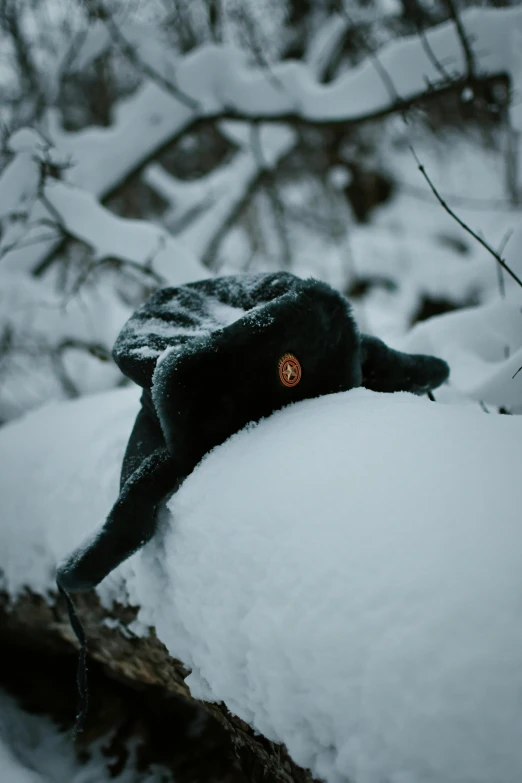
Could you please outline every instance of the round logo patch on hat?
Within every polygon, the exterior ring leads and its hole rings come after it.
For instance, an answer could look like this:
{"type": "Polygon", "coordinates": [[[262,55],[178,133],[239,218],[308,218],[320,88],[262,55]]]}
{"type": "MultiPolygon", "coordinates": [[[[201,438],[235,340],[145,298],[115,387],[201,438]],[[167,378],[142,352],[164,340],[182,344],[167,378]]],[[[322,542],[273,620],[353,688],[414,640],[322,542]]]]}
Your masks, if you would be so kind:
{"type": "Polygon", "coordinates": [[[289,353],[285,353],[279,361],[279,376],[281,381],[285,386],[290,387],[296,386],[301,379],[302,372],[300,364],[296,357],[289,353]]]}

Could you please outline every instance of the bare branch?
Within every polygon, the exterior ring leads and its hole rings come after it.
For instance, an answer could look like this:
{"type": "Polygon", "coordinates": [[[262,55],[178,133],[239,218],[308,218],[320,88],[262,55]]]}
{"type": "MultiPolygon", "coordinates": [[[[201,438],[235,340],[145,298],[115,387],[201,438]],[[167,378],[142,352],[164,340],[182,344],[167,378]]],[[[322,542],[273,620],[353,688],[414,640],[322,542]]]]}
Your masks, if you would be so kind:
{"type": "Polygon", "coordinates": [[[410,149],[416,161],[419,170],[425,179],[433,193],[441,205],[448,214],[468,233],[488,251],[502,268],[522,287],[522,281],[493,248],[481,237],[459,218],[456,214],[448,205],[440,195],[427,173],[424,166],[421,163],[413,147],[410,144],[410,149]]]}
{"type": "MultiPolygon", "coordinates": [[[[497,264],[498,279],[499,289],[501,298],[505,298],[505,285],[501,266],[497,264]]],[[[513,233],[513,229],[509,229],[505,234],[500,244],[498,252],[501,256],[513,233]]]]}
{"type": "Polygon", "coordinates": [[[421,25],[417,29],[419,37],[426,54],[433,65],[441,75],[442,80],[450,83],[454,80],[442,63],[435,54],[427,38],[427,32],[421,25]]]}
{"type": "Polygon", "coordinates": [[[282,268],[289,269],[292,263],[292,255],[284,204],[281,198],[275,177],[273,172],[265,160],[262,146],[259,125],[255,123],[251,127],[251,143],[253,154],[257,161],[260,171],[265,173],[266,192],[270,202],[275,224],[278,234],[282,251],[282,268]]]}
{"type": "Polygon", "coordinates": [[[428,39],[427,32],[424,26],[418,3],[416,2],[408,2],[407,5],[409,14],[412,19],[420,39],[425,52],[433,66],[438,71],[441,76],[442,80],[449,83],[453,81],[453,77],[446,69],[434,52],[428,39]]]}
{"type": "Polygon", "coordinates": [[[10,4],[9,0],[4,0],[0,9],[0,26],[9,36],[13,46],[20,76],[28,92],[35,97],[35,114],[39,117],[45,102],[37,67],[30,55],[31,48],[28,43],[23,32],[19,16],[21,9],[15,1],[10,4]]]}
{"type": "Polygon", "coordinates": [[[182,91],[173,81],[168,79],[151,66],[144,60],[140,56],[124,35],[114,20],[111,14],[105,7],[100,0],[97,0],[96,5],[97,15],[106,25],[113,39],[127,59],[139,70],[154,82],[158,83],[162,87],[180,102],[193,111],[197,111],[201,108],[199,102],[191,96],[182,91]]]}
{"type": "Polygon", "coordinates": [[[45,242],[49,241],[53,241],[57,238],[55,234],[50,234],[46,235],[42,235],[36,236],[24,241],[23,237],[21,237],[17,240],[4,246],[0,252],[0,261],[11,252],[15,250],[19,250],[30,247],[40,245],[45,242]]]}
{"type": "Polygon", "coordinates": [[[269,62],[265,56],[262,44],[259,40],[255,24],[250,15],[247,9],[247,5],[243,4],[240,13],[240,19],[247,37],[249,45],[256,61],[257,65],[265,71],[268,79],[273,86],[279,91],[288,94],[288,92],[285,86],[273,71],[269,62]]]}
{"type": "Polygon", "coordinates": [[[454,22],[461,42],[464,53],[467,69],[468,81],[474,81],[476,77],[476,69],[474,57],[469,40],[463,25],[454,0],[444,0],[450,16],[454,22]]]}
{"type": "Polygon", "coordinates": [[[111,361],[111,353],[102,343],[92,343],[88,341],[75,338],[66,338],[56,346],[50,350],[50,357],[56,374],[66,394],[70,398],[76,398],[80,396],[80,391],[67,372],[64,360],[64,354],[69,350],[78,350],[87,353],[100,361],[105,362],[111,361]]]}
{"type": "Polygon", "coordinates": [[[69,376],[67,372],[62,354],[56,350],[50,352],[50,358],[55,374],[59,381],[67,397],[71,399],[79,398],[80,394],[79,389],[69,376]]]}
{"type": "Polygon", "coordinates": [[[104,344],[95,342],[95,343],[75,338],[66,338],[56,346],[55,350],[62,354],[66,351],[72,349],[84,351],[101,361],[106,362],[111,360],[111,354],[104,344]]]}
{"type": "MultiPolygon", "coordinates": [[[[433,80],[428,91],[420,70],[416,77],[408,81],[408,92],[398,99],[390,96],[391,86],[383,93],[378,89],[381,78],[375,70],[364,68],[363,90],[359,84],[359,92],[370,96],[370,100],[353,103],[349,98],[351,80],[349,73],[343,73],[334,114],[322,111],[323,91],[317,89],[317,103],[296,110],[291,101],[282,99],[281,90],[277,98],[278,109],[272,107],[268,92],[259,110],[249,102],[236,106],[232,104],[233,84],[223,85],[223,99],[212,114],[203,116],[196,111],[191,115],[186,111],[168,111],[165,123],[161,123],[161,133],[152,132],[149,139],[145,138],[133,162],[124,157],[124,164],[105,178],[101,174],[90,189],[100,198],[107,198],[130,177],[145,166],[156,156],[163,145],[174,144],[180,137],[200,124],[228,119],[290,125],[299,132],[303,128],[344,129],[400,111],[404,113],[420,103],[450,92],[468,84],[468,76],[464,71],[452,82],[436,81],[434,65],[425,58],[425,67],[433,80]]],[[[470,17],[470,27],[477,39],[477,59],[481,65],[484,80],[511,73],[509,61],[488,58],[487,52],[483,55],[484,34],[483,16],[491,20],[491,28],[499,31],[499,41],[504,41],[507,51],[513,26],[505,25],[505,19],[499,20],[495,11],[479,9],[481,14],[470,17]]],[[[387,45],[378,57],[381,67],[389,71],[392,79],[403,72],[405,66],[403,41],[417,39],[415,50],[423,56],[423,48],[418,36],[411,36],[387,45]]],[[[56,257],[58,242],[44,245],[32,264],[35,274],[41,274],[56,257]]],[[[295,103],[299,103],[306,92],[300,80],[287,80],[285,67],[283,63],[280,70],[278,66],[273,67],[274,74],[287,86],[295,83],[295,103]]],[[[141,128],[149,110],[147,86],[136,96],[134,117],[141,118],[141,128]]],[[[78,150],[79,185],[84,169],[88,171],[88,164],[82,157],[82,143],[78,150]]],[[[445,35],[451,53],[458,52],[458,44],[453,35],[445,35]]],[[[97,136],[101,136],[105,154],[110,155],[113,133],[104,145],[103,134],[96,128],[97,136]]],[[[328,85],[328,94],[336,90],[336,80],[328,85]]],[[[214,53],[218,62],[221,55],[226,61],[227,51],[214,53]]],[[[352,71],[356,82],[361,69],[357,65],[352,71]]],[[[257,74],[266,84],[267,74],[257,74]]],[[[171,96],[165,92],[166,103],[171,102],[171,96]]],[[[259,83],[252,72],[253,84],[259,83]]],[[[192,68],[195,60],[193,54],[190,59],[192,68]]],[[[514,11],[508,12],[518,19],[514,11]]],[[[463,14],[464,22],[469,17],[463,14]]],[[[182,63],[177,71],[181,73],[182,63]]]]}
{"type": "MultiPolygon", "coordinates": [[[[463,208],[490,212],[495,211],[503,213],[507,213],[517,211],[517,207],[508,199],[498,199],[468,196],[464,196],[459,194],[451,194],[452,203],[463,208]]],[[[394,184],[403,192],[422,200],[431,202],[431,197],[422,186],[418,186],[394,177],[394,184]]]]}
{"type": "Polygon", "coordinates": [[[380,78],[389,94],[392,102],[397,108],[401,107],[403,102],[388,71],[382,65],[372,45],[367,40],[362,31],[358,29],[353,20],[347,11],[343,0],[337,0],[337,9],[339,13],[350,25],[352,34],[356,37],[358,43],[367,54],[380,78]]]}
{"type": "Polygon", "coordinates": [[[210,27],[212,32],[213,39],[215,43],[221,43],[223,35],[223,10],[221,0],[207,0],[210,27]]]}

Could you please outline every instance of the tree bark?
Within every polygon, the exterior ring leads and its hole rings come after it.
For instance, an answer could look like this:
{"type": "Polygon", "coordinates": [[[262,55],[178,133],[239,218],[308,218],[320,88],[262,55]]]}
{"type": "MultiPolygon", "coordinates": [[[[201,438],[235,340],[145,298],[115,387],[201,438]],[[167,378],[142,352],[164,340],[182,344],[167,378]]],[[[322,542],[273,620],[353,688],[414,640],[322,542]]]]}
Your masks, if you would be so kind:
{"type": "MultiPolygon", "coordinates": [[[[254,783],[312,783],[313,779],[310,771],[297,766],[291,759],[285,747],[275,743],[256,733],[242,720],[229,712],[224,704],[203,702],[193,699],[185,682],[188,671],[180,661],[172,658],[151,627],[148,637],[137,637],[125,628],[136,616],[137,608],[114,604],[110,611],[101,606],[96,594],[91,593],[75,595],[75,602],[87,636],[89,658],[100,662],[108,675],[129,686],[155,686],[202,709],[226,731],[242,771],[246,778],[254,783]]],[[[5,592],[0,592],[0,637],[4,645],[11,640],[24,640],[36,657],[39,651],[72,651],[78,646],[69,623],[66,607],[61,600],[48,601],[42,596],[28,591],[12,603],[5,592]]],[[[76,685],[73,679],[70,683],[71,690],[75,691],[76,685]]]]}

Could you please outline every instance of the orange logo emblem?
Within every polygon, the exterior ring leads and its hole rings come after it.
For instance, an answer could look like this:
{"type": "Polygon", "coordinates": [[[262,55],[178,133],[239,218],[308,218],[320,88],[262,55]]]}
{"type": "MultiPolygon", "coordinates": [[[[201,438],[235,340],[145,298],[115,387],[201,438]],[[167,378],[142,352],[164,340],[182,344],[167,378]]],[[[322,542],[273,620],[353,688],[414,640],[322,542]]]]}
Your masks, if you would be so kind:
{"type": "Polygon", "coordinates": [[[279,376],[282,383],[288,387],[292,387],[298,384],[301,379],[302,372],[300,362],[291,354],[288,353],[283,355],[279,361],[279,376]]]}

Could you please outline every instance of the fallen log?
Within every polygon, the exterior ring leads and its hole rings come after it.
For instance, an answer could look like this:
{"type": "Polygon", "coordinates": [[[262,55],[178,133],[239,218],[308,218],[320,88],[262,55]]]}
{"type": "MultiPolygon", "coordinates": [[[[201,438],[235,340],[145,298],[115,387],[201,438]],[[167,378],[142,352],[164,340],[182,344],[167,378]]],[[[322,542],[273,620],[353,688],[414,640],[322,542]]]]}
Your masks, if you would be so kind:
{"type": "MultiPolygon", "coordinates": [[[[89,640],[88,649],[89,657],[103,664],[105,670],[126,686],[155,686],[200,708],[226,731],[242,771],[251,782],[308,783],[313,780],[310,772],[299,767],[289,756],[284,745],[271,742],[253,731],[249,725],[228,711],[225,705],[201,701],[193,698],[184,680],[189,672],[181,662],[171,657],[152,629],[147,636],[136,636],[126,628],[136,617],[137,609],[116,603],[109,609],[104,608],[94,592],[77,596],[76,603],[89,640]]],[[[13,602],[5,591],[0,593],[0,637],[4,645],[14,642],[33,652],[34,665],[38,666],[40,650],[61,652],[77,648],[78,644],[70,626],[67,610],[57,596],[50,601],[42,596],[26,590],[13,602]]],[[[83,744],[87,744],[109,728],[105,724],[97,728],[92,719],[87,722],[83,744]]],[[[67,684],[62,682],[61,687],[69,687],[72,694],[75,680],[70,679],[67,684]]],[[[70,726],[75,715],[71,712],[70,726]]]]}

